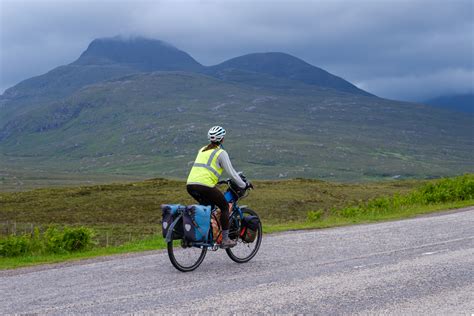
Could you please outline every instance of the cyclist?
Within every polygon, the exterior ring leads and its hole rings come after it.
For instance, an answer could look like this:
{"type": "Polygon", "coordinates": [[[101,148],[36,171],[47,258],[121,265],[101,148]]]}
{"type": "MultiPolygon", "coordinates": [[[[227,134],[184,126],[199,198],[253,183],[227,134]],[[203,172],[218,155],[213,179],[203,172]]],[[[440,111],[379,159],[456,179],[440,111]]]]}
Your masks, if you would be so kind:
{"type": "Polygon", "coordinates": [[[220,248],[229,248],[235,246],[237,242],[229,238],[229,209],[228,204],[222,192],[215,186],[224,169],[241,189],[253,188],[249,182],[244,182],[233,168],[227,153],[223,148],[222,144],[226,133],[225,129],[219,126],[214,126],[208,132],[208,140],[211,142],[206,146],[200,149],[187,179],[187,192],[199,203],[203,205],[217,205],[221,211],[222,240],[220,248]]]}

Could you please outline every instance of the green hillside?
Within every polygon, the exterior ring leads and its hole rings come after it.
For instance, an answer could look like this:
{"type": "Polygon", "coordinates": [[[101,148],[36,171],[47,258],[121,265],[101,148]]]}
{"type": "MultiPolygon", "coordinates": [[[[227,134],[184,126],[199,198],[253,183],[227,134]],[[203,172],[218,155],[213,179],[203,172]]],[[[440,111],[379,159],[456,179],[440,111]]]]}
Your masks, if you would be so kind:
{"type": "MultiPolygon", "coordinates": [[[[12,190],[12,183],[20,183],[31,174],[67,175],[72,179],[82,179],[80,175],[91,175],[113,179],[137,179],[156,177],[184,178],[198,148],[206,142],[206,132],[211,125],[223,125],[228,131],[225,145],[236,168],[245,171],[252,178],[276,179],[281,178],[310,177],[348,181],[373,180],[387,178],[433,177],[472,172],[474,168],[472,129],[474,118],[460,113],[414,104],[381,99],[356,88],[344,80],[286,54],[254,54],[241,57],[214,67],[203,67],[187,54],[159,41],[133,41],[121,43],[119,38],[92,43],[76,62],[23,82],[8,90],[0,99],[0,182],[12,190]],[[187,71],[152,71],[169,67],[187,71]],[[143,52],[148,46],[152,53],[143,52]],[[117,51],[115,44],[124,48],[117,51]]],[[[39,180],[30,186],[41,185],[39,180]]]]}
{"type": "Polygon", "coordinates": [[[409,177],[439,176],[469,170],[472,166],[472,140],[469,136],[471,120],[463,116],[440,111],[428,110],[422,106],[323,90],[309,87],[291,95],[280,89],[257,89],[241,84],[229,83],[198,74],[157,72],[157,73],[133,75],[87,87],[65,100],[28,113],[6,126],[10,136],[0,143],[0,147],[7,157],[28,157],[26,164],[38,164],[39,167],[71,171],[184,177],[198,147],[205,142],[205,135],[209,126],[222,124],[229,130],[226,145],[237,168],[245,170],[254,178],[306,177],[334,178],[346,180],[400,176],[409,177]]]}

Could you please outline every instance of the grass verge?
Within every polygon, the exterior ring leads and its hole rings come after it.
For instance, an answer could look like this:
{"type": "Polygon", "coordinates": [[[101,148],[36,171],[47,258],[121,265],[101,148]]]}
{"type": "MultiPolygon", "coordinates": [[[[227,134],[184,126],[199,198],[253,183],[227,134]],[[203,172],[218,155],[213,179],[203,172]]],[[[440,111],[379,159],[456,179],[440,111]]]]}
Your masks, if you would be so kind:
{"type": "Polygon", "coordinates": [[[73,261],[87,259],[102,256],[116,255],[121,254],[154,250],[163,249],[167,246],[164,240],[161,236],[154,236],[146,239],[127,243],[119,246],[95,248],[90,250],[65,254],[48,254],[36,256],[23,256],[7,258],[0,258],[0,270],[11,269],[36,265],[58,263],[68,261],[73,261]]]}
{"type": "MultiPolygon", "coordinates": [[[[285,182],[285,192],[289,195],[288,191],[298,193],[297,188],[306,188],[312,185],[312,199],[308,199],[305,192],[298,192],[306,199],[301,199],[295,205],[289,204],[290,208],[282,209],[269,213],[267,203],[267,213],[263,213],[262,219],[265,233],[270,233],[291,230],[324,228],[410,218],[418,215],[443,210],[460,208],[474,205],[474,175],[468,174],[463,176],[426,182],[402,193],[396,192],[390,195],[384,194],[373,195],[369,199],[353,201],[344,205],[338,204],[329,207],[322,207],[309,209],[300,207],[310,205],[318,206],[330,205],[329,201],[321,198],[321,192],[336,198],[335,192],[341,191],[341,185],[333,184],[331,192],[325,183],[300,180],[293,182],[285,182]],[[301,209],[300,216],[293,216],[294,220],[286,220],[284,211],[291,212],[291,207],[301,209]],[[306,216],[302,218],[302,211],[306,216]],[[281,216],[268,216],[272,214],[281,216]]],[[[89,250],[57,254],[42,254],[34,256],[25,255],[21,256],[0,258],[0,269],[8,269],[34,265],[84,259],[93,257],[151,250],[162,249],[166,246],[160,232],[155,231],[155,233],[139,240],[124,243],[120,245],[107,247],[99,247],[89,250]]],[[[23,196],[9,196],[4,196],[4,205],[15,205],[17,199],[22,200],[23,196]]],[[[273,185],[273,194],[263,195],[263,199],[275,196],[278,186],[273,185]]],[[[54,191],[56,195],[70,194],[70,192],[54,191]]],[[[266,183],[268,191],[273,183],[266,183]]],[[[79,195],[83,196],[87,191],[79,191],[79,195]]],[[[354,187],[342,189],[349,190],[354,191],[354,187]]],[[[263,190],[264,193],[266,188],[262,184],[263,190]]],[[[357,187],[357,190],[365,189],[357,187]]],[[[380,190],[379,186],[374,189],[380,190]]]]}
{"type": "MultiPolygon", "coordinates": [[[[264,234],[294,230],[303,230],[329,228],[334,227],[396,220],[415,217],[423,214],[432,213],[443,210],[457,209],[474,205],[474,200],[466,200],[426,206],[416,206],[409,208],[397,213],[374,216],[368,216],[350,219],[335,216],[327,218],[317,222],[290,222],[283,224],[264,224],[264,234]]],[[[95,248],[91,250],[66,254],[53,254],[37,256],[24,256],[0,259],[0,270],[19,268],[43,264],[48,264],[87,259],[98,257],[154,250],[165,249],[167,245],[161,236],[154,236],[146,239],[127,243],[119,246],[109,247],[95,248]]]]}
{"type": "Polygon", "coordinates": [[[294,230],[321,229],[326,228],[359,224],[363,224],[413,218],[425,214],[434,213],[438,211],[452,210],[472,206],[474,205],[474,200],[466,200],[432,205],[418,206],[407,208],[399,212],[387,214],[362,216],[355,218],[347,218],[335,216],[331,216],[316,222],[307,221],[303,222],[290,222],[282,224],[270,224],[264,226],[264,233],[273,233],[294,230]]]}

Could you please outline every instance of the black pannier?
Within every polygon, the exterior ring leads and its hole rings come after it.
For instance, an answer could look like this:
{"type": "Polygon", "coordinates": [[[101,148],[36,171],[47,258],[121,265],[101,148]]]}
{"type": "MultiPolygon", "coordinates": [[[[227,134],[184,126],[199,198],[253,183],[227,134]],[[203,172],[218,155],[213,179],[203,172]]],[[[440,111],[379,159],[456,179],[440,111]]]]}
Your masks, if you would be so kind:
{"type": "Polygon", "coordinates": [[[251,243],[255,240],[257,236],[257,232],[260,224],[260,219],[256,216],[246,216],[242,219],[241,226],[240,237],[244,242],[251,243]]]}
{"type": "MultiPolygon", "coordinates": [[[[185,206],[177,204],[166,204],[162,206],[162,233],[164,238],[166,238],[169,228],[178,215],[178,209],[185,209],[185,206]]],[[[184,235],[182,217],[175,225],[172,238],[175,239],[182,239],[184,235]]]]}

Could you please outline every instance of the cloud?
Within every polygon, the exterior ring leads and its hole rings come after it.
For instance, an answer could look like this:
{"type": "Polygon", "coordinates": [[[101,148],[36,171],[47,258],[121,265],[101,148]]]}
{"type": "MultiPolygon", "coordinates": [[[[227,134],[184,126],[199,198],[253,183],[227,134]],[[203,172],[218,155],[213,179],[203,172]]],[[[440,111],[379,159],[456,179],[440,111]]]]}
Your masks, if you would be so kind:
{"type": "Polygon", "coordinates": [[[364,87],[377,95],[408,100],[418,96],[410,88],[414,78],[425,80],[422,95],[433,96],[441,93],[466,89],[466,77],[454,75],[457,71],[472,76],[474,27],[473,2],[468,0],[445,1],[441,0],[321,1],[298,0],[218,1],[141,0],[137,1],[48,1],[2,0],[1,5],[1,87],[44,72],[56,66],[71,62],[78,57],[92,39],[117,34],[146,36],[164,40],[186,51],[203,64],[215,64],[235,56],[258,51],[282,51],[292,54],[364,87]],[[444,80],[439,76],[448,76],[449,87],[436,83],[444,80]]]}

